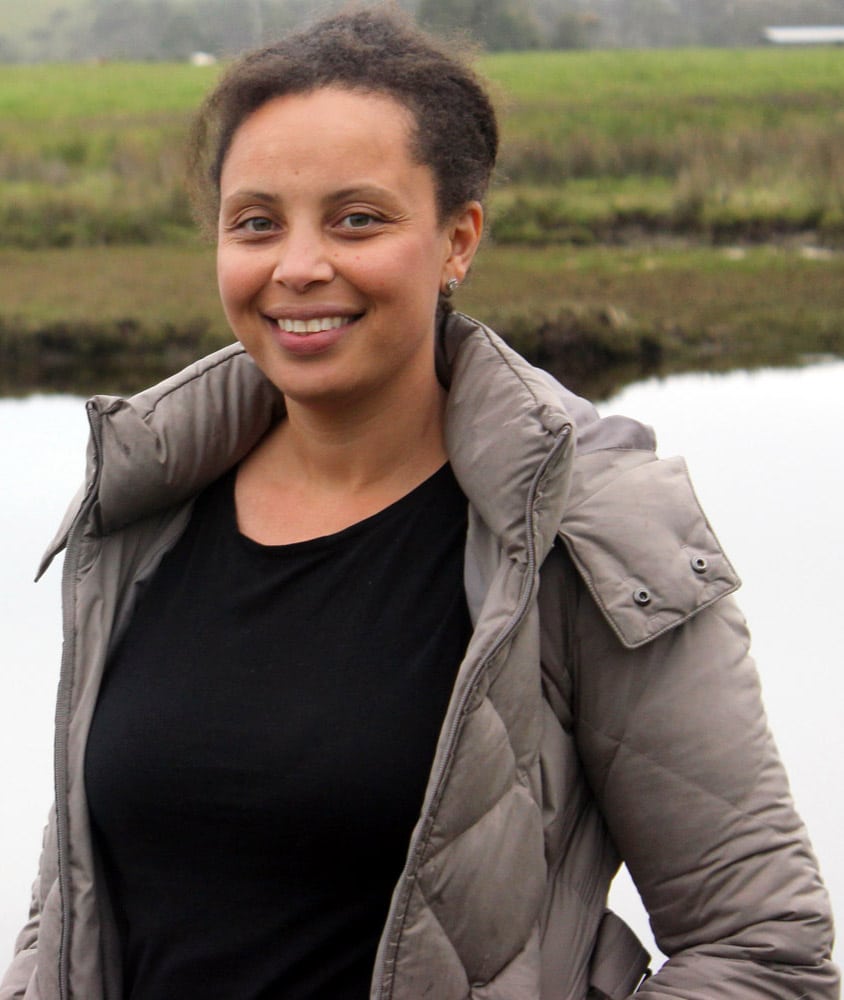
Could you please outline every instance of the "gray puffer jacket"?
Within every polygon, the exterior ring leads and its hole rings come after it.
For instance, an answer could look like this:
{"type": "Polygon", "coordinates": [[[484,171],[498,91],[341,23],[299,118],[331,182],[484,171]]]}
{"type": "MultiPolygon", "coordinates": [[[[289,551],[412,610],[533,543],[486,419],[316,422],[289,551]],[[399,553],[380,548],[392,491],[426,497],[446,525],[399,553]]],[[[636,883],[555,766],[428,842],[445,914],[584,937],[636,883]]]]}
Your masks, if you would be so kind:
{"type": "MultiPolygon", "coordinates": [[[[475,628],[447,710],[428,787],[380,944],[371,994],[379,1000],[567,1000],[629,996],[642,978],[646,958],[626,927],[605,911],[608,886],[623,857],[650,913],[656,939],[670,959],[636,994],[643,1000],[831,1000],[838,996],[838,973],[829,960],[832,932],[828,902],[764,718],[743,621],[729,596],[738,582],[698,506],[681,460],[657,461],[649,430],[621,418],[598,419],[593,409],[519,358],[489,331],[464,317],[452,316],[444,340],[441,376],[448,386],[447,445],[453,468],[470,504],[464,581],[475,628]]],[[[83,779],[85,741],[106,659],[126,624],[139,590],[186,525],[193,496],[249,451],[283,411],[280,398],[238,346],[232,346],[131,400],[99,397],[88,403],[92,429],[87,480],[44,564],[65,545],[63,662],[57,714],[55,807],[48,825],[30,920],[18,938],[16,957],[0,988],[0,1000],[116,1000],[121,996],[118,949],[90,838],[83,779]]]]}

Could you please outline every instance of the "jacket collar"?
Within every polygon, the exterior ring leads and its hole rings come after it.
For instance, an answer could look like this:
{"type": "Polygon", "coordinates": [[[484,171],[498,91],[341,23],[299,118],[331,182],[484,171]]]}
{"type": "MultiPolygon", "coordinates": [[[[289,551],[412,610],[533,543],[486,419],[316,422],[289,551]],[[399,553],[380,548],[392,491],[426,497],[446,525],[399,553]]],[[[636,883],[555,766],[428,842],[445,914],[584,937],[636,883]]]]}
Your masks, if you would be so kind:
{"type": "MultiPolygon", "coordinates": [[[[237,343],[215,353],[165,381],[128,399],[98,395],[87,402],[91,425],[86,486],[73,503],[42,564],[42,570],[65,544],[71,525],[82,507],[91,508],[90,530],[103,535],[191,498],[248,453],[284,411],[283,398],[237,343]]],[[[569,476],[571,422],[560,400],[559,385],[522,359],[488,328],[456,312],[445,321],[437,359],[439,375],[449,390],[446,417],[446,447],[459,484],[481,518],[506,547],[522,544],[529,507],[533,514],[529,528],[540,557],[550,548],[562,514],[569,476]]]]}
{"type": "Polygon", "coordinates": [[[474,509],[505,548],[533,548],[540,562],[551,546],[565,507],[572,464],[572,422],[561,400],[560,386],[545,373],[529,364],[486,327],[460,314],[452,314],[445,326],[441,346],[441,362],[449,392],[446,413],[446,447],[457,479],[474,509]],[[529,530],[533,538],[522,537],[529,530]]]}

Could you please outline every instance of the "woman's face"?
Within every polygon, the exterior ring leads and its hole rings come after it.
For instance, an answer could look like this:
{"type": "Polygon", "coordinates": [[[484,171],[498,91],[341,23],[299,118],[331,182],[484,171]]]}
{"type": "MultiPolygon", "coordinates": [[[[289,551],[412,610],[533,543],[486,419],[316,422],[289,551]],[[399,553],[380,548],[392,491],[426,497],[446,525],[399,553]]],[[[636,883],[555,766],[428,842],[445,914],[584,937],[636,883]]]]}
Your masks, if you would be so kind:
{"type": "Polygon", "coordinates": [[[411,157],[409,112],[391,97],[333,88],[272,99],[249,116],[236,131],[222,168],[217,261],[221,299],[232,329],[265,374],[288,398],[307,403],[367,396],[384,391],[417,392],[434,382],[433,353],[434,320],[439,290],[450,277],[464,278],[481,233],[481,209],[473,203],[459,217],[439,224],[433,172],[411,157]]]}

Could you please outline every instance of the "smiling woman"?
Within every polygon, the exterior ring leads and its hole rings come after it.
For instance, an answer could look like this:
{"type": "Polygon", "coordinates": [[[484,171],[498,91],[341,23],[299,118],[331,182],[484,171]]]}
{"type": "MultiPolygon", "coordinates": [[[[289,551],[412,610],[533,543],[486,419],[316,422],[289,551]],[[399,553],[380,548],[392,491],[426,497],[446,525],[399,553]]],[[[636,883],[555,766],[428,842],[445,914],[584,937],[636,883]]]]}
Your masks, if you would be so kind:
{"type": "Polygon", "coordinates": [[[232,330],[264,373],[284,396],[288,416],[243,461],[236,488],[240,529],[265,545],[296,542],[346,528],[405,494],[447,461],[441,428],[445,394],[433,370],[435,320],[440,290],[465,277],[482,233],[482,208],[475,200],[441,222],[432,170],[411,156],[411,118],[393,97],[332,87],[272,99],[250,115],[235,133],[221,168],[217,263],[221,299],[232,330]],[[341,475],[323,479],[314,465],[313,436],[318,426],[326,451],[322,454],[341,475]],[[368,428],[356,438],[354,459],[346,451],[350,436],[366,424],[368,428]],[[298,472],[280,479],[274,472],[281,467],[298,472]]]}
{"type": "Polygon", "coordinates": [[[411,156],[411,120],[405,108],[391,97],[328,87],[310,93],[276,98],[252,113],[235,134],[222,168],[218,247],[218,275],[224,308],[233,331],[287,400],[288,411],[303,401],[343,402],[348,420],[353,402],[406,412],[409,401],[428,407],[441,395],[431,362],[438,292],[452,278],[463,280],[480,238],[482,211],[475,201],[442,223],[438,215],[434,174],[411,156]]]}
{"type": "Polygon", "coordinates": [[[97,397],[88,404],[92,433],[87,479],[50,551],[66,548],[64,649],[55,741],[56,795],[30,914],[0,1000],[165,1000],[206,995],[225,1000],[592,1000],[675,997],[728,1000],[837,996],[828,902],[766,723],[744,624],[730,596],[739,583],[698,506],[681,462],[657,460],[650,430],[622,417],[607,418],[523,360],[486,327],[452,310],[450,296],[469,271],[482,232],[484,195],[496,157],[497,125],[488,97],[472,72],[403,20],[374,7],[321,22],[234,65],[203,106],[193,140],[194,191],[200,216],[215,233],[222,305],[239,342],[130,400],[97,397]],[[621,859],[634,877],[667,962],[649,979],[647,953],[605,902],[621,859]]]}

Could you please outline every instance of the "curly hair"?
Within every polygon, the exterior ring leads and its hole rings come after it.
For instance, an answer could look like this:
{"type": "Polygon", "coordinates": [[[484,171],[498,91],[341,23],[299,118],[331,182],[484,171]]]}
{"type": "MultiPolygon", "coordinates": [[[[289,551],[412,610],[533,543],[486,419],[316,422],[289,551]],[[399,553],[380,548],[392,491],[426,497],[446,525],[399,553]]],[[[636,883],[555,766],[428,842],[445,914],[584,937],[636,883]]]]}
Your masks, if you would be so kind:
{"type": "Polygon", "coordinates": [[[237,129],[252,112],[275,97],[312,92],[322,87],[334,86],[391,96],[412,113],[411,153],[418,163],[428,166],[434,173],[438,215],[442,222],[472,200],[483,201],[496,161],[499,134],[494,108],[483,84],[462,59],[416,27],[408,18],[393,10],[369,6],[355,11],[333,15],[266,47],[248,53],[231,66],[200,107],[190,135],[188,149],[188,183],[195,215],[206,233],[214,232],[219,209],[220,181],[223,164],[237,129]]]}

